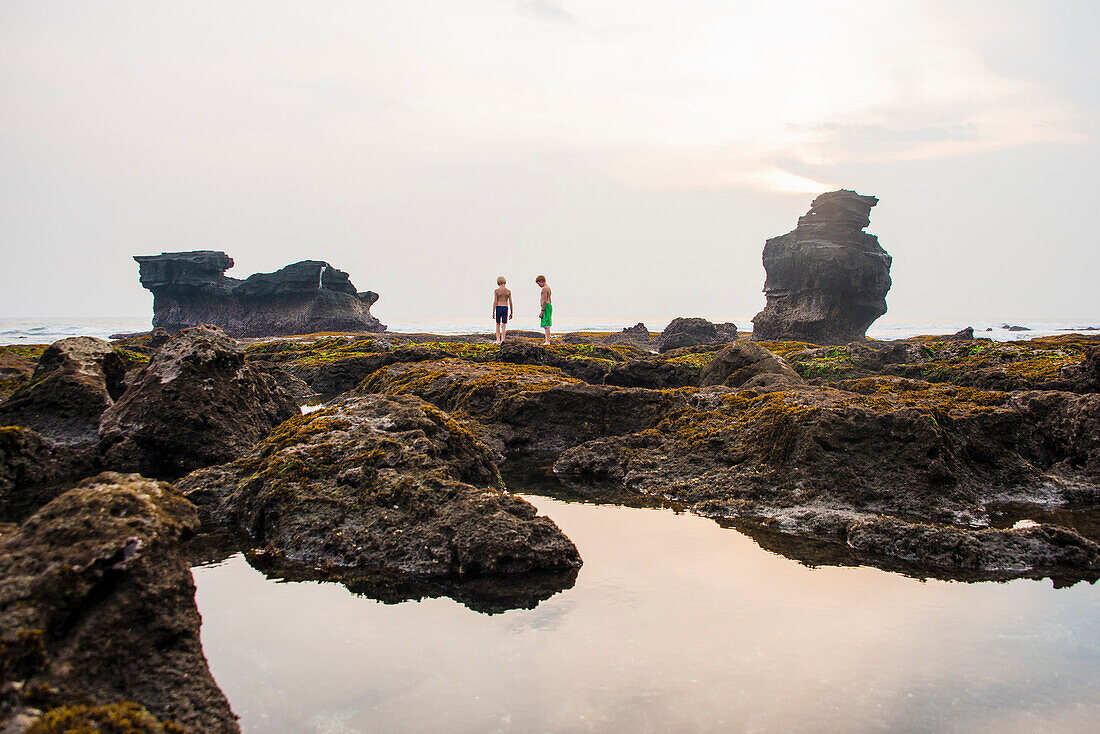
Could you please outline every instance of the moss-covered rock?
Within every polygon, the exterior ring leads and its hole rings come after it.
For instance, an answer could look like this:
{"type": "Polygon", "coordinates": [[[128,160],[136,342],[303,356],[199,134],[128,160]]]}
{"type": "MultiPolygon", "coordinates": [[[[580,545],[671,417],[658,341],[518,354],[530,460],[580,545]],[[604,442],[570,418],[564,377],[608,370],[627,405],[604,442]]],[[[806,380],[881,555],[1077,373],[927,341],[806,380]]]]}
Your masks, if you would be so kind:
{"type": "Polygon", "coordinates": [[[171,721],[161,721],[142,706],[131,701],[107,705],[80,705],[62,706],[48,710],[39,718],[31,720],[26,730],[27,734],[186,734],[189,730],[171,721]]]}
{"type": "Polygon", "coordinates": [[[439,362],[391,365],[378,371],[362,383],[352,394],[414,394],[446,410],[477,421],[510,452],[553,457],[567,448],[597,437],[619,435],[644,429],[655,424],[663,415],[687,404],[682,391],[671,390],[663,391],[591,385],[565,375],[558,368],[500,363],[471,364],[452,359],[439,362]]]}
{"type": "Polygon", "coordinates": [[[702,370],[700,377],[700,386],[723,385],[731,387],[738,387],[761,375],[769,375],[774,376],[773,382],[778,379],[791,383],[802,383],[801,379],[782,358],[775,355],[758,345],[746,339],[742,339],[730,344],[714,355],[702,370]]]}
{"type": "Polygon", "coordinates": [[[1086,361],[1088,350],[1096,348],[1096,340],[1076,335],[1065,335],[1015,342],[996,342],[986,339],[962,339],[939,337],[923,337],[897,342],[864,342],[832,347],[812,347],[797,349],[798,344],[760,342],[762,346],[786,357],[803,378],[828,382],[875,375],[892,375],[934,382],[946,382],[984,389],[1007,391],[1037,389],[1082,392],[1095,391],[1097,381],[1086,361]]]}
{"type": "Polygon", "coordinates": [[[238,461],[195,472],[178,484],[210,520],[238,527],[288,561],[316,566],[319,574],[369,568],[432,577],[491,575],[576,569],[581,561],[575,547],[548,518],[540,517],[529,503],[502,491],[492,455],[467,424],[412,395],[348,396],[318,411],[289,420],[238,461]]]}
{"type": "Polygon", "coordinates": [[[125,361],[109,343],[92,337],[74,337],[60,340],[46,348],[35,367],[33,377],[0,405],[0,423],[30,427],[56,443],[71,445],[96,442],[99,418],[122,393],[126,368],[125,361]]]}
{"type": "Polygon", "coordinates": [[[1006,408],[1010,394],[892,378],[869,378],[838,384],[837,388],[796,387],[761,394],[754,390],[702,390],[693,395],[691,405],[666,417],[653,430],[628,438],[598,440],[564,453],[555,468],[564,473],[610,477],[642,491],[690,502],[716,498],[739,498],[784,505],[822,501],[856,509],[873,509],[949,521],[966,516],[981,517],[984,503],[1021,485],[1043,486],[1045,465],[1029,462],[1032,435],[1019,412],[1006,408]]]}
{"type": "Polygon", "coordinates": [[[106,467],[121,470],[134,470],[162,478],[175,478],[198,467],[225,462],[243,454],[276,425],[300,412],[297,403],[275,383],[274,379],[245,363],[244,354],[235,342],[214,326],[201,326],[179,332],[159,350],[139,379],[103,414],[99,426],[99,449],[106,467]]]}
{"type": "MultiPolygon", "coordinates": [[[[1090,437],[1098,434],[1091,397],[1062,393],[1036,393],[1034,397],[1014,398],[1008,393],[888,377],[838,381],[833,387],[797,386],[765,392],[749,389],[708,388],[690,392],[689,406],[669,414],[653,428],[624,436],[600,438],[564,451],[553,467],[559,475],[584,480],[611,481],[631,490],[697,506],[702,513],[718,517],[770,518],[788,532],[823,536],[834,542],[848,543],[846,524],[890,516],[950,527],[964,534],[988,523],[990,507],[1009,500],[1047,507],[1100,500],[1100,481],[1095,474],[1097,448],[1090,437]]],[[[1078,551],[1061,556],[1051,550],[1057,532],[1031,544],[998,535],[981,536],[977,556],[991,568],[1016,551],[1029,557],[1019,562],[1030,568],[1050,562],[1076,564],[1095,571],[1096,557],[1087,542],[1074,540],[1078,551]]],[[[942,543],[955,536],[945,530],[924,536],[942,543]]]]}
{"type": "Polygon", "coordinates": [[[193,581],[179,544],[199,527],[195,508],[169,485],[130,475],[104,473],[62,494],[22,523],[16,531],[0,536],[0,679],[7,683],[0,695],[0,715],[28,725],[42,711],[49,711],[32,725],[43,731],[69,731],[65,726],[90,726],[129,719],[137,731],[160,731],[169,720],[192,731],[237,732],[236,718],[210,674],[201,647],[193,581]],[[155,719],[140,713],[143,706],[155,719]]]}

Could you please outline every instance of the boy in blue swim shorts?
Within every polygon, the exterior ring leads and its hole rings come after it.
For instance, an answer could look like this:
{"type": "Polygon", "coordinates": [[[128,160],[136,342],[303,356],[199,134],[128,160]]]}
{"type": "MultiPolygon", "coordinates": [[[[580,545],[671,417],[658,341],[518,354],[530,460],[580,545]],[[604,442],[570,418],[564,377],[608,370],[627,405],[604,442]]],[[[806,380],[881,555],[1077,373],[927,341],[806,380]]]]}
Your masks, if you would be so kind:
{"type": "Polygon", "coordinates": [[[500,345],[504,341],[506,333],[506,325],[509,318],[514,315],[514,311],[511,292],[506,286],[506,280],[503,276],[499,276],[496,281],[498,285],[494,292],[493,303],[493,313],[496,325],[496,336],[495,343],[500,345]]]}
{"type": "Polygon", "coordinates": [[[547,284],[545,276],[539,275],[536,279],[535,283],[541,287],[540,300],[540,326],[544,328],[545,334],[544,346],[549,346],[551,343],[550,330],[552,319],[552,313],[553,307],[551,301],[551,290],[547,284]]]}

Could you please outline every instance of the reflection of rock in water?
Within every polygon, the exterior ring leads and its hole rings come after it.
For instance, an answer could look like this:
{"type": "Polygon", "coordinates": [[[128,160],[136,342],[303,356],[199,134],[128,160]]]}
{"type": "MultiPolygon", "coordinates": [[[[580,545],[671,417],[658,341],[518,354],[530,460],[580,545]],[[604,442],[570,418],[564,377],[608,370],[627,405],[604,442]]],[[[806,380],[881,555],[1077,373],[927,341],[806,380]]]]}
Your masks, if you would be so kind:
{"type": "Polygon", "coordinates": [[[271,579],[281,581],[323,581],[340,583],[356,594],[390,604],[433,598],[448,597],[475,611],[486,614],[496,614],[515,609],[533,609],[541,602],[562,591],[572,588],[576,580],[578,570],[574,569],[559,573],[531,573],[471,578],[428,578],[382,571],[372,572],[361,569],[325,569],[284,562],[265,553],[253,551],[245,554],[248,563],[271,579]]]}
{"type": "Polygon", "coordinates": [[[589,504],[609,504],[619,506],[642,508],[664,508],[680,512],[687,509],[686,505],[657,496],[639,494],[626,489],[620,484],[605,481],[576,479],[568,476],[560,477],[554,474],[551,468],[541,465],[538,461],[524,458],[510,458],[500,466],[501,478],[510,491],[517,494],[543,496],[567,502],[577,502],[589,504]]]}
{"type": "Polygon", "coordinates": [[[572,588],[576,581],[577,569],[559,573],[534,573],[464,579],[452,578],[426,579],[422,577],[379,570],[324,568],[289,562],[265,550],[256,548],[255,543],[246,536],[226,529],[216,529],[198,535],[185,544],[184,551],[191,566],[206,566],[218,564],[241,552],[249,564],[270,579],[289,582],[316,581],[340,583],[356,594],[390,604],[433,598],[448,597],[477,612],[495,614],[514,609],[533,609],[541,602],[560,592],[572,588]]]}
{"type": "Polygon", "coordinates": [[[1066,588],[1084,580],[1094,584],[1100,577],[1100,572],[1091,569],[1047,568],[1040,567],[996,570],[980,570],[955,567],[941,567],[907,561],[894,557],[858,551],[846,545],[817,538],[787,533],[751,521],[718,519],[718,525],[736,530],[752,539],[763,549],[813,568],[824,566],[851,567],[868,566],[922,580],[933,579],[971,583],[991,581],[1004,581],[1021,578],[1038,579],[1050,578],[1055,588],[1066,588]]]}
{"type": "Polygon", "coordinates": [[[212,528],[198,534],[184,544],[183,551],[190,566],[210,566],[222,563],[232,556],[252,547],[253,543],[244,535],[225,528],[212,528]]]}
{"type": "Polygon", "coordinates": [[[568,476],[558,477],[534,463],[508,461],[501,472],[511,491],[548,496],[563,500],[640,507],[661,507],[700,514],[750,537],[764,549],[809,566],[869,566],[915,578],[970,582],[1050,578],[1056,588],[1070,586],[1082,580],[1094,582],[1100,578],[1100,560],[1094,543],[1100,539],[1100,510],[1066,510],[1039,512],[1032,506],[997,508],[989,528],[959,528],[825,508],[756,509],[761,513],[753,516],[747,503],[741,517],[726,515],[731,507],[703,502],[693,506],[648,495],[630,494],[621,484],[604,481],[577,481],[568,476]],[[1015,522],[1026,519],[1033,522],[1013,530],[1015,522]]]}

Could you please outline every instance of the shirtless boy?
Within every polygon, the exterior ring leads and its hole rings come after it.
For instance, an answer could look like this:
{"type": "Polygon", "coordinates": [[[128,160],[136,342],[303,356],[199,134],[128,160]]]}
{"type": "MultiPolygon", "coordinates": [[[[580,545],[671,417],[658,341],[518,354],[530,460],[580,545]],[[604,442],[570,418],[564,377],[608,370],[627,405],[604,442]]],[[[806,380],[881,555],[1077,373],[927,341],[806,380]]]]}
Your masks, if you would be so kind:
{"type": "Polygon", "coordinates": [[[539,275],[534,282],[541,287],[540,302],[540,325],[544,328],[545,334],[544,346],[548,346],[551,344],[550,331],[552,315],[551,290],[547,284],[545,276],[539,275]]]}
{"type": "Polygon", "coordinates": [[[498,287],[494,290],[493,305],[493,314],[496,324],[496,336],[495,343],[500,345],[504,341],[506,333],[506,326],[508,319],[514,315],[514,311],[511,292],[505,285],[507,280],[501,275],[497,280],[498,287]]]}

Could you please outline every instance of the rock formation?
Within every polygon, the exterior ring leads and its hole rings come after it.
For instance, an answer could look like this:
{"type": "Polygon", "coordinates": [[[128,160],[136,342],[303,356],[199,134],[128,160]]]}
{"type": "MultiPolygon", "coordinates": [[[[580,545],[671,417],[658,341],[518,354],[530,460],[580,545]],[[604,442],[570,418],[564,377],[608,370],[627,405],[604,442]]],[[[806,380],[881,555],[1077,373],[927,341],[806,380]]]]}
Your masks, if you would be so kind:
{"type": "Polygon", "coordinates": [[[704,345],[722,344],[731,342],[737,338],[737,329],[735,324],[729,323],[713,323],[701,318],[680,318],[673,319],[658,338],[656,344],[661,353],[680,348],[704,345]]]}
{"type": "Polygon", "coordinates": [[[344,569],[365,568],[430,577],[470,576],[569,571],[582,565],[576,547],[549,518],[537,516],[537,510],[524,500],[501,491],[497,469],[488,449],[465,424],[414,396],[351,395],[309,414],[287,421],[240,460],[190,474],[177,486],[202,509],[206,520],[228,524],[245,531],[289,561],[344,569]]]}
{"type": "Polygon", "coordinates": [[[892,259],[879,244],[877,237],[862,231],[869,223],[869,212],[879,199],[847,190],[824,193],[813,201],[809,212],[799,219],[796,229],[784,235],[767,240],[763,253],[763,264],[767,274],[764,290],[767,300],[765,308],[754,317],[753,339],[771,341],[802,341],[824,345],[841,344],[864,339],[868,326],[887,311],[885,297],[891,285],[889,272],[892,259]]]}
{"type": "Polygon", "coordinates": [[[58,444],[65,445],[94,442],[97,437],[97,427],[102,414],[122,392],[126,368],[122,360],[109,343],[92,337],[73,337],[60,340],[48,347],[39,359],[31,382],[19,389],[0,405],[0,424],[25,426],[34,430],[58,444]]]}
{"type": "Polygon", "coordinates": [[[137,471],[160,478],[174,478],[198,468],[232,460],[243,454],[276,425],[301,412],[295,402],[270,377],[245,362],[244,352],[217,327],[201,326],[181,331],[162,347],[138,379],[103,415],[99,424],[100,450],[105,466],[116,470],[137,471]]]}
{"type": "Polygon", "coordinates": [[[162,731],[156,720],[177,725],[169,731],[237,732],[237,720],[210,673],[200,643],[200,618],[194,599],[195,587],[179,542],[195,533],[199,524],[195,508],[168,485],[137,476],[104,473],[60,495],[14,530],[0,535],[0,730],[19,731],[38,723],[32,731],[123,731],[115,728],[78,727],[76,721],[118,714],[146,726],[125,731],[162,731]]]}
{"type": "Polygon", "coordinates": [[[797,384],[802,382],[801,378],[783,359],[772,354],[762,347],[747,340],[740,340],[722,348],[702,370],[700,377],[700,386],[721,385],[732,387],[739,387],[747,385],[754,379],[766,375],[773,376],[769,381],[773,382],[779,379],[788,384],[797,384]]]}
{"type": "Polygon", "coordinates": [[[231,336],[239,338],[312,333],[322,331],[381,332],[387,328],[369,313],[370,306],[379,299],[375,292],[357,292],[348,275],[323,261],[307,260],[288,265],[275,273],[256,273],[243,281],[223,275],[234,261],[222,251],[194,251],[135,257],[139,265],[140,283],[154,294],[153,325],[174,333],[184,328],[206,323],[217,325],[231,336]]]}

